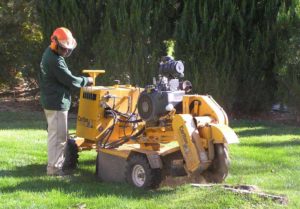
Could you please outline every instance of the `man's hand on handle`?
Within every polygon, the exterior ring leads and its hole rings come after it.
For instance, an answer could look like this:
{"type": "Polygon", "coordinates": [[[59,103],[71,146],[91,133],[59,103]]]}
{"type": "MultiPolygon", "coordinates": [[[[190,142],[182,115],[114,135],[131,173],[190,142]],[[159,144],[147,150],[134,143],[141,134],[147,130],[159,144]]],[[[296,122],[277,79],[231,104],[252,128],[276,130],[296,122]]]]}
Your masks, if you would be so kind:
{"type": "Polygon", "coordinates": [[[88,80],[87,86],[89,86],[93,85],[94,79],[92,77],[88,77],[87,76],[88,80]]]}

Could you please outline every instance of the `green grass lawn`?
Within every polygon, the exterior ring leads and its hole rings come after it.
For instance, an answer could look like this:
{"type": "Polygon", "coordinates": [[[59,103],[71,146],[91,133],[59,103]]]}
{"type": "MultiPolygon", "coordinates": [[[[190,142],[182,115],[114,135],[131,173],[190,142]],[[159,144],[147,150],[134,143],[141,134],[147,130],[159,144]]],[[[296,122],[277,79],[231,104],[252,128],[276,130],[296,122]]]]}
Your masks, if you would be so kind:
{"type": "MultiPolygon", "coordinates": [[[[80,154],[80,167],[73,177],[67,178],[50,177],[46,176],[46,163],[47,159],[45,121],[43,114],[38,112],[0,112],[0,208],[286,208],[300,208],[300,128],[263,122],[243,121],[233,121],[232,126],[240,137],[241,143],[237,145],[230,145],[232,164],[230,174],[225,182],[229,184],[249,184],[258,186],[263,191],[276,194],[282,194],[287,195],[290,203],[286,206],[282,206],[271,201],[262,199],[256,196],[237,195],[219,188],[196,188],[189,185],[180,186],[175,188],[164,187],[154,191],[142,191],[131,187],[126,184],[108,183],[99,182],[94,174],[95,168],[95,151],[88,151],[80,154]]],[[[70,124],[74,128],[74,122],[70,124]]]]}

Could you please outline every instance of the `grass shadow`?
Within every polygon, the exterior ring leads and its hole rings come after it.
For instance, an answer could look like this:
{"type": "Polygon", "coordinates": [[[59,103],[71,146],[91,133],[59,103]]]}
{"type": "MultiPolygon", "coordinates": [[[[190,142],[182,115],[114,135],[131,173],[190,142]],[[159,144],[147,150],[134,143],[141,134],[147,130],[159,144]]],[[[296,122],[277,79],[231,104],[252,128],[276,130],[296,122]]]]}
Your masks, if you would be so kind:
{"type": "Polygon", "coordinates": [[[236,131],[237,135],[241,137],[250,137],[257,136],[274,135],[278,136],[287,135],[300,135],[300,129],[295,127],[288,127],[285,129],[273,127],[267,127],[269,126],[255,130],[251,129],[247,130],[236,131]]]}
{"type": "Polygon", "coordinates": [[[43,112],[11,112],[7,111],[9,112],[0,112],[0,129],[45,129],[46,125],[46,120],[43,112]]]}
{"type": "MultiPolygon", "coordinates": [[[[46,118],[43,111],[37,111],[25,112],[21,111],[17,112],[12,112],[9,111],[5,112],[0,112],[0,130],[22,129],[34,129],[45,130],[46,132],[47,126],[46,118]]],[[[69,124],[69,128],[74,128],[75,126],[76,120],[76,116],[74,119],[74,116],[69,114],[68,119],[69,124]]]]}
{"type": "Polygon", "coordinates": [[[274,135],[278,136],[287,135],[300,135],[300,131],[299,127],[286,125],[270,122],[263,122],[251,121],[239,120],[232,123],[231,122],[231,126],[240,137],[250,137],[257,136],[274,135]],[[244,130],[238,130],[242,128],[244,130]]]}
{"type": "MultiPolygon", "coordinates": [[[[31,165],[22,166],[18,166],[11,170],[0,170],[0,178],[3,177],[15,177],[19,178],[32,177],[39,177],[46,176],[46,165],[44,164],[29,164],[31,165]]],[[[85,167],[88,166],[88,167],[97,165],[96,164],[96,159],[90,159],[86,160],[80,160],[79,165],[77,172],[83,173],[86,175],[92,176],[90,171],[86,171],[85,167]]]]}
{"type": "Polygon", "coordinates": [[[113,195],[134,199],[144,198],[147,199],[153,198],[160,195],[174,192],[174,189],[166,189],[150,190],[148,191],[135,188],[125,183],[118,183],[102,182],[96,177],[95,172],[84,168],[84,167],[96,161],[88,160],[81,163],[82,165],[72,176],[58,177],[46,176],[46,165],[35,164],[19,167],[13,170],[0,171],[0,177],[8,177],[21,178],[22,180],[20,183],[9,186],[3,186],[1,189],[1,193],[12,193],[21,191],[30,192],[47,192],[53,190],[57,190],[66,194],[75,193],[80,193],[80,196],[91,197],[113,195]]]}
{"type": "Polygon", "coordinates": [[[245,143],[241,143],[240,146],[248,147],[252,147],[269,148],[279,147],[296,146],[300,146],[300,139],[296,138],[286,141],[280,141],[262,142],[257,142],[245,143]]]}
{"type": "Polygon", "coordinates": [[[44,164],[32,164],[24,166],[19,166],[12,170],[0,170],[0,177],[16,177],[20,178],[25,177],[38,177],[45,176],[46,172],[46,165],[44,164]]]}

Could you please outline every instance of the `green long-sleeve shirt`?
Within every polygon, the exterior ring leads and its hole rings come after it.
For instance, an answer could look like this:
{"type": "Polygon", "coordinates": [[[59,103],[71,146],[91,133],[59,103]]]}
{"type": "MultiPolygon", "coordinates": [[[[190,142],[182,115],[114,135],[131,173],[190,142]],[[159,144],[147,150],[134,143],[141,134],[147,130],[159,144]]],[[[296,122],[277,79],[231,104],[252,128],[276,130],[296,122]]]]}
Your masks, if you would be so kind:
{"type": "Polygon", "coordinates": [[[41,67],[40,74],[40,91],[41,95],[40,100],[41,104],[44,109],[52,110],[65,111],[69,110],[71,102],[70,88],[74,87],[80,88],[87,85],[88,81],[87,77],[82,77],[84,76],[78,77],[74,76],[68,68],[63,57],[58,55],[54,52],[48,47],[43,54],[42,59],[40,66],[41,67]]]}

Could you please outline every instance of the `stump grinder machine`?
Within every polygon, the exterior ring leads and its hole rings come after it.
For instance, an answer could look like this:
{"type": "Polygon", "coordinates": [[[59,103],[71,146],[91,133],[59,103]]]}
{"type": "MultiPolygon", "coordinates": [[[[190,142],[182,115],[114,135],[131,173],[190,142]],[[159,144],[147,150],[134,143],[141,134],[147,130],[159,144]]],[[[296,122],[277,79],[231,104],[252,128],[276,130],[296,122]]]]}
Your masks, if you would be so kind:
{"type": "MultiPolygon", "coordinates": [[[[153,78],[153,84],[140,88],[129,85],[122,85],[118,82],[112,86],[93,86],[81,88],[76,129],[76,135],[69,139],[66,154],[66,162],[64,166],[70,168],[75,168],[78,161],[78,151],[95,149],[97,151],[96,168],[97,175],[102,181],[115,182],[127,182],[136,187],[146,189],[158,188],[163,179],[178,176],[196,177],[201,175],[207,182],[222,182],[228,174],[229,165],[228,144],[238,143],[238,138],[234,131],[228,126],[228,118],[225,112],[210,95],[190,94],[192,84],[188,81],[183,81],[184,69],[183,62],[174,60],[167,56],[160,64],[158,78],[153,78]]],[[[83,70],[95,79],[100,74],[105,73],[105,70],[83,70]]]]}

